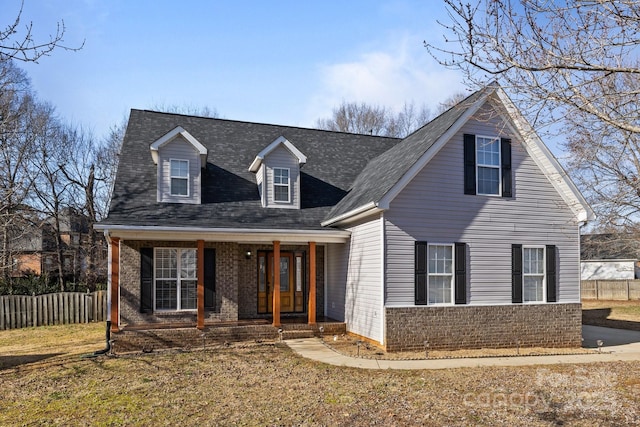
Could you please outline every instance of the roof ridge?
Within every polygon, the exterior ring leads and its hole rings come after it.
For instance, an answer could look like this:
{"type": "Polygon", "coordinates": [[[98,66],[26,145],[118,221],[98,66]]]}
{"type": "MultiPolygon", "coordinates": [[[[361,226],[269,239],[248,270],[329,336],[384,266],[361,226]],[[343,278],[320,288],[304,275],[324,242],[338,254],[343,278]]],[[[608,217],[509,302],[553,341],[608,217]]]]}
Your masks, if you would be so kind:
{"type": "Polygon", "coordinates": [[[131,111],[136,111],[146,113],[177,116],[191,118],[209,120],[214,120],[242,124],[249,124],[281,128],[286,128],[304,130],[330,133],[333,134],[337,134],[359,136],[370,138],[376,138],[394,140],[402,140],[402,138],[379,135],[355,133],[350,132],[338,131],[295,125],[277,124],[244,120],[230,119],[219,117],[211,117],[187,114],[158,111],[156,110],[131,108],[131,111]]]}

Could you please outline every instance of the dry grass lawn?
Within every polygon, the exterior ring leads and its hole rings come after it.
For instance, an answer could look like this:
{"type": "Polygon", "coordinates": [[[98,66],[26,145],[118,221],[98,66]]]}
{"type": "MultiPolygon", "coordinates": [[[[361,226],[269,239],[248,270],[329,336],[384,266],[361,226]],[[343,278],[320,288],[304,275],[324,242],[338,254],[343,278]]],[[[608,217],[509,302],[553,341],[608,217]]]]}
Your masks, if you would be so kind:
{"type": "Polygon", "coordinates": [[[640,330],[640,301],[636,300],[626,301],[585,300],[584,300],[582,301],[583,309],[583,324],[635,330],[640,330]]]}
{"type": "Polygon", "coordinates": [[[459,369],[430,371],[375,371],[329,366],[301,358],[282,345],[245,343],[227,348],[188,352],[167,352],[116,357],[82,358],[80,354],[103,347],[104,324],[0,331],[0,383],[3,389],[0,404],[0,425],[193,426],[220,425],[321,425],[344,426],[395,425],[525,425],[529,426],[568,425],[640,425],[640,362],[535,367],[459,369]],[[16,363],[16,357],[32,354],[40,358],[16,363]]]}

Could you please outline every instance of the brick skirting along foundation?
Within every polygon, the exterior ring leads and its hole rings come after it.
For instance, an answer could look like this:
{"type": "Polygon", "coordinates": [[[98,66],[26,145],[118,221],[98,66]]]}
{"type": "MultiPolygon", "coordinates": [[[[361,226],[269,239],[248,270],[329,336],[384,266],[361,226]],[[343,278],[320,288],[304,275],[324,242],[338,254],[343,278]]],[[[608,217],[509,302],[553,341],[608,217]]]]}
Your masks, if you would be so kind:
{"type": "Polygon", "coordinates": [[[447,350],[481,348],[536,347],[581,347],[581,304],[577,303],[563,304],[510,305],[490,306],[416,307],[394,308],[386,308],[386,329],[385,346],[387,351],[424,350],[426,340],[431,350],[440,349],[447,350]]]}
{"type": "MultiPolygon", "coordinates": [[[[186,327],[139,330],[129,330],[125,329],[111,335],[113,343],[112,350],[114,354],[133,352],[146,352],[163,349],[181,348],[182,349],[201,348],[214,345],[246,341],[274,341],[280,338],[278,328],[270,325],[244,325],[240,326],[207,326],[203,332],[193,327],[186,327]]],[[[301,324],[282,324],[283,339],[298,338],[304,338],[314,336],[340,334],[346,333],[346,327],[344,323],[338,322],[326,322],[313,325],[301,324]],[[322,326],[323,331],[319,332],[322,326]]]]}

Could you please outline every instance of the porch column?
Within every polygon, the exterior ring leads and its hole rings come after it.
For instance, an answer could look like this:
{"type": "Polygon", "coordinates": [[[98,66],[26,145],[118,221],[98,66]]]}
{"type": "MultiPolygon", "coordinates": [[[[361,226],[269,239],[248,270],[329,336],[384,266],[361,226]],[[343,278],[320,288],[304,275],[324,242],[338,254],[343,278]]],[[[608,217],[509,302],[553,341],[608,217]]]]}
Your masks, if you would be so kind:
{"type": "Polygon", "coordinates": [[[308,309],[308,324],[312,325],[316,323],[316,242],[309,242],[310,264],[310,277],[309,286],[308,309]]]}
{"type": "Polygon", "coordinates": [[[204,286],[204,240],[198,240],[197,243],[197,329],[202,330],[204,329],[204,302],[205,297],[204,286]]]}
{"type": "Polygon", "coordinates": [[[273,270],[274,274],[272,312],[273,310],[273,326],[277,327],[281,326],[280,317],[280,249],[280,241],[273,241],[273,263],[274,261],[273,270]]]}
{"type": "Polygon", "coordinates": [[[111,248],[111,257],[110,261],[111,269],[110,286],[111,308],[110,312],[111,326],[111,332],[119,332],[119,252],[120,238],[111,238],[110,242],[111,248]]]}

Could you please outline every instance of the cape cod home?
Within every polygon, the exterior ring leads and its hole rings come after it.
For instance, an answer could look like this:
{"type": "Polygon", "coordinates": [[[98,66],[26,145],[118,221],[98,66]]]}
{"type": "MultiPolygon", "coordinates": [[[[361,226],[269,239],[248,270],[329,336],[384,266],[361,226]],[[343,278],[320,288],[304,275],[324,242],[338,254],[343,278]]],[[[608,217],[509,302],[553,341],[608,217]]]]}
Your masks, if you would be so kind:
{"type": "Polygon", "coordinates": [[[396,139],[136,110],[132,110],[122,149],[109,215],[96,227],[106,234],[110,249],[110,312],[113,332],[130,328],[183,327],[204,330],[219,323],[263,318],[276,328],[289,316],[311,325],[330,319],[343,323],[347,332],[391,350],[437,348],[532,346],[579,346],[581,341],[580,267],[580,226],[594,217],[588,205],[547,148],[499,87],[488,85],[404,139],[396,139]]]}

